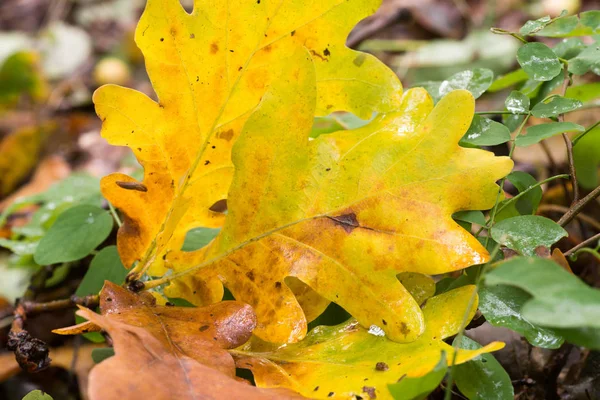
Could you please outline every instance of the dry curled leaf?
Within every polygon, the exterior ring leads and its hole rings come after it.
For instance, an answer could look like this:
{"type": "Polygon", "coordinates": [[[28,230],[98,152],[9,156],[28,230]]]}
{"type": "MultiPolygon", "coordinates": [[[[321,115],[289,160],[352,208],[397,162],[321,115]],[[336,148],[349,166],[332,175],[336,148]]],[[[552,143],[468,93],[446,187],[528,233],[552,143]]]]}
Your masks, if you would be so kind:
{"type": "Polygon", "coordinates": [[[120,174],[110,175],[101,182],[104,196],[126,215],[124,227],[119,231],[118,244],[120,254],[127,268],[142,257],[145,265],[153,264],[154,275],[163,275],[162,256],[167,251],[180,249],[186,233],[192,228],[222,226],[225,217],[224,213],[210,210],[214,205],[226,198],[233,171],[230,151],[244,123],[260,101],[269,86],[290,61],[288,56],[301,47],[309,50],[315,68],[318,90],[317,113],[322,115],[338,110],[347,110],[367,118],[375,111],[384,112],[394,109],[400,97],[401,85],[395,74],[373,56],[345,47],[345,36],[358,21],[376,10],[381,0],[314,0],[299,2],[231,0],[196,0],[191,15],[185,11],[178,0],[148,0],[136,32],[136,43],[143,53],[148,74],[158,97],[158,103],[136,91],[111,85],[100,88],[93,96],[97,112],[103,122],[102,134],[111,144],[129,146],[144,167],[146,192],[125,189],[114,182],[132,182],[133,178],[120,174]]]}
{"type": "MultiPolygon", "coordinates": [[[[406,344],[396,343],[383,336],[373,334],[353,320],[337,326],[321,326],[314,329],[302,342],[267,351],[263,349],[256,351],[249,344],[233,352],[238,367],[249,369],[253,372],[257,386],[290,388],[310,398],[327,399],[355,399],[357,395],[363,398],[392,399],[386,385],[396,382],[404,376],[414,377],[423,376],[433,369],[439,361],[442,350],[446,353],[449,366],[454,358],[454,348],[443,340],[458,333],[469,306],[468,321],[473,317],[477,308],[477,300],[471,303],[475,286],[465,286],[429,299],[423,309],[427,328],[424,334],[416,341],[406,344]]],[[[459,350],[456,356],[456,364],[461,364],[482,354],[501,349],[504,343],[494,342],[478,350],[459,350]]]]}
{"type": "Polygon", "coordinates": [[[93,368],[89,377],[89,400],[105,400],[142,399],[163,400],[178,399],[182,400],[211,399],[285,399],[302,398],[289,391],[281,389],[277,390],[260,389],[235,379],[233,373],[228,374],[211,368],[180,352],[176,343],[170,342],[166,344],[142,327],[138,327],[120,321],[116,318],[97,314],[88,309],[79,309],[78,314],[107,331],[110,335],[114,344],[115,356],[108,358],[93,368]]]}
{"type": "Polygon", "coordinates": [[[299,54],[288,66],[287,79],[273,83],[257,110],[249,119],[232,152],[236,171],[229,193],[227,221],[219,236],[205,248],[193,253],[171,253],[166,257],[177,271],[195,265],[196,275],[175,282],[167,291],[173,297],[184,297],[197,304],[209,297],[206,293],[214,288],[216,299],[222,293],[217,280],[222,280],[237,300],[251,304],[258,316],[256,335],[265,340],[278,343],[299,341],[305,336],[307,327],[305,314],[285,282],[286,277],[294,276],[325,298],[342,306],[364,326],[379,325],[393,341],[408,342],[416,340],[426,329],[419,305],[397,279],[398,272],[439,274],[486,262],[490,256],[481,244],[450,217],[457,210],[491,209],[498,195],[496,181],[511,170],[512,160],[481,150],[461,147],[457,144],[468,128],[474,113],[474,99],[468,91],[456,90],[445,97],[434,107],[430,96],[421,88],[406,91],[396,111],[379,116],[364,128],[323,135],[312,141],[308,140],[316,104],[315,72],[307,55],[299,54]]]}
{"type": "MultiPolygon", "coordinates": [[[[184,355],[226,374],[234,374],[235,370],[231,356],[224,350],[237,347],[245,343],[250,337],[256,323],[255,316],[250,306],[238,302],[228,301],[200,308],[161,306],[155,304],[155,298],[149,293],[135,294],[107,280],[100,294],[100,312],[109,319],[133,326],[142,328],[159,340],[163,346],[175,355],[184,355]]],[[[55,330],[58,334],[78,334],[98,330],[98,324],[89,321],[76,326],[55,330]]]]}

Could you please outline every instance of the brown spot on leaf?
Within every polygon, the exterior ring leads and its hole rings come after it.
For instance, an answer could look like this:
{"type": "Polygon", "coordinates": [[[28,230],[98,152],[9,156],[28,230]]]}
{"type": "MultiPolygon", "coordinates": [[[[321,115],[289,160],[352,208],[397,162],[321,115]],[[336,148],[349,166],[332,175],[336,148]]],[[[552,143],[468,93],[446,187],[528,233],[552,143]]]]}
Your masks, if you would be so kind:
{"type": "Polygon", "coordinates": [[[190,39],[194,39],[195,38],[195,34],[191,33],[193,34],[190,34],[189,38],[190,36],[190,39]]]}
{"type": "Polygon", "coordinates": [[[326,55],[326,57],[330,56],[331,53],[330,52],[328,48],[326,48],[323,53],[325,57],[326,55]]]}
{"type": "Polygon", "coordinates": [[[200,327],[199,330],[201,332],[203,332],[207,330],[208,328],[209,330],[209,325],[204,325],[200,327]]]}
{"type": "Polygon", "coordinates": [[[220,132],[217,134],[217,138],[229,141],[233,138],[234,134],[234,133],[233,129],[228,129],[230,130],[220,132]]]}
{"type": "Polygon", "coordinates": [[[215,42],[211,44],[210,49],[211,54],[216,54],[218,52],[219,48],[218,44],[215,42]]]}
{"type": "Polygon", "coordinates": [[[363,386],[362,390],[363,392],[368,394],[371,399],[375,399],[376,398],[376,394],[375,389],[374,387],[364,386],[363,386]]]}
{"type": "Polygon", "coordinates": [[[401,327],[400,329],[403,335],[407,336],[410,332],[410,328],[409,330],[408,327],[406,323],[402,322],[401,323],[401,327]]]}
{"type": "Polygon", "coordinates": [[[353,60],[353,64],[358,67],[361,67],[364,63],[366,59],[366,55],[364,54],[360,54],[353,60]]]}
{"type": "Polygon", "coordinates": [[[247,278],[251,281],[254,281],[255,279],[255,277],[253,271],[250,271],[246,273],[247,278]]]}
{"type": "Polygon", "coordinates": [[[360,226],[356,217],[356,214],[352,213],[344,214],[339,216],[331,217],[327,217],[330,219],[337,225],[341,226],[347,233],[351,233],[352,231],[360,226]]]}
{"type": "Polygon", "coordinates": [[[389,370],[389,367],[387,363],[383,362],[377,362],[375,369],[378,371],[385,371],[389,370]]]}

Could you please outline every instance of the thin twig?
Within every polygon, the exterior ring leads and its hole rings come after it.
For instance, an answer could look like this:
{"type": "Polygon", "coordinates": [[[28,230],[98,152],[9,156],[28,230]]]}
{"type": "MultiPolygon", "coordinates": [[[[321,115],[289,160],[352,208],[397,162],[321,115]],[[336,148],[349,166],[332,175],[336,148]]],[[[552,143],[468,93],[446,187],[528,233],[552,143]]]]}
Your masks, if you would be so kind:
{"type": "Polygon", "coordinates": [[[600,240],[600,233],[597,234],[587,239],[564,253],[565,256],[568,256],[572,254],[582,248],[588,246],[588,245],[600,240]]]}
{"type": "Polygon", "coordinates": [[[571,177],[572,188],[573,192],[573,203],[576,203],[579,199],[579,190],[575,167],[574,162],[573,149],[573,145],[571,140],[566,133],[562,134],[567,150],[567,155],[569,167],[569,173],[571,177]]]}
{"type": "MultiPolygon", "coordinates": [[[[555,212],[563,214],[569,211],[569,208],[564,206],[553,204],[542,204],[537,209],[538,213],[542,213],[555,212]]],[[[579,213],[576,218],[592,227],[600,232],[600,222],[590,216],[583,213],[579,213]]]]}
{"type": "Polygon", "coordinates": [[[564,227],[576,217],[586,205],[592,201],[600,195],[600,186],[599,186],[586,196],[577,202],[573,204],[567,213],[566,213],[559,219],[558,224],[564,227]]]}
{"type": "Polygon", "coordinates": [[[89,308],[95,308],[99,303],[99,295],[90,295],[85,297],[72,296],[68,299],[55,300],[53,301],[43,303],[39,303],[32,301],[23,301],[21,304],[26,315],[29,315],[59,310],[74,307],[77,305],[82,305],[89,308]]]}

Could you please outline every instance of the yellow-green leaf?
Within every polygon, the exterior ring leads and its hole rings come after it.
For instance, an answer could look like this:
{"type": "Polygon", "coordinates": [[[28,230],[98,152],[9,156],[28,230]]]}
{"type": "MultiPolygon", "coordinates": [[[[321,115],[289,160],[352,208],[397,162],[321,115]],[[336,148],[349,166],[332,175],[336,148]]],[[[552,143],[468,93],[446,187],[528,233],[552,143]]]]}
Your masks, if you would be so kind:
{"type": "MultiPolygon", "coordinates": [[[[415,342],[404,344],[394,342],[385,337],[373,334],[353,320],[334,327],[321,326],[314,329],[302,342],[267,351],[253,351],[252,347],[247,345],[233,352],[238,368],[250,369],[253,373],[257,386],[268,388],[279,387],[292,389],[309,398],[326,399],[354,399],[358,396],[381,400],[393,398],[386,387],[404,377],[420,377],[433,370],[439,361],[443,350],[449,365],[454,358],[454,348],[442,340],[457,333],[468,310],[468,321],[473,317],[477,304],[474,286],[465,286],[429,299],[423,309],[427,328],[424,334],[415,342]]],[[[482,354],[502,348],[502,343],[494,342],[482,348],[475,350],[459,350],[455,357],[456,364],[461,364],[482,354]]]]}
{"type": "MultiPolygon", "coordinates": [[[[196,281],[207,279],[211,286],[221,279],[236,299],[252,305],[258,315],[257,336],[277,343],[297,341],[305,337],[307,326],[303,311],[283,280],[290,275],[298,278],[322,296],[342,306],[364,326],[379,325],[394,341],[409,342],[417,339],[426,328],[419,305],[397,279],[398,272],[438,274],[485,262],[490,258],[482,245],[451,218],[457,210],[491,208],[497,198],[498,188],[495,181],[510,171],[513,161],[482,150],[462,148],[457,143],[469,127],[474,111],[474,97],[467,91],[457,90],[443,98],[436,107],[424,89],[413,89],[406,92],[397,111],[380,116],[363,128],[324,135],[309,141],[316,96],[315,75],[309,67],[310,60],[306,54],[290,62],[286,80],[274,83],[255,114],[249,120],[232,153],[236,172],[229,194],[227,221],[221,232],[209,246],[197,252],[168,254],[167,260],[180,271],[196,264],[196,281]]],[[[184,297],[197,304],[201,302],[188,293],[195,291],[206,297],[206,287],[189,288],[190,278],[167,289],[170,297],[184,297]]]]}
{"type": "MultiPolygon", "coordinates": [[[[230,156],[231,148],[246,120],[297,49],[307,48],[315,68],[318,89],[317,114],[324,115],[337,110],[346,110],[368,119],[374,111],[386,112],[396,107],[403,89],[396,75],[373,56],[348,49],[345,45],[346,36],[356,23],[377,9],[381,0],[318,0],[286,2],[271,0],[196,0],[191,15],[185,11],[178,0],[148,0],[136,32],[136,43],[144,55],[148,74],[158,98],[158,102],[137,91],[111,85],[100,88],[94,96],[97,113],[103,121],[102,134],[111,144],[129,146],[145,169],[143,186],[135,185],[133,178],[120,174],[109,175],[101,183],[106,198],[126,215],[124,227],[119,231],[118,248],[126,267],[143,258],[143,265],[153,265],[153,274],[160,275],[166,271],[162,267],[162,255],[170,250],[180,251],[187,231],[201,226],[215,229],[223,224],[225,215],[210,208],[226,198],[233,171],[230,156]]],[[[278,132],[270,132],[273,140],[277,140],[278,132]]]]}

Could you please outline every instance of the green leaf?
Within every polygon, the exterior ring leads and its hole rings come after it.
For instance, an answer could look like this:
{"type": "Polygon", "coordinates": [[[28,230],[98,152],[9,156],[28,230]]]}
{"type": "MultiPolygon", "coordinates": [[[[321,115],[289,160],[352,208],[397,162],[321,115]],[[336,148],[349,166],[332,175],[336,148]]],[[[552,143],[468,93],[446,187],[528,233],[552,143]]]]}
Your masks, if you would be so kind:
{"type": "Polygon", "coordinates": [[[85,275],[75,293],[78,296],[85,296],[99,293],[106,280],[118,284],[123,283],[128,271],[123,265],[120,259],[116,246],[112,245],[106,247],[99,251],[93,259],[85,275]]]}
{"type": "Polygon", "coordinates": [[[421,377],[412,378],[410,377],[403,377],[398,383],[387,385],[394,400],[418,400],[425,399],[427,395],[437,388],[446,374],[448,367],[445,352],[442,351],[440,360],[433,370],[421,377]]]}
{"type": "Polygon", "coordinates": [[[532,322],[546,327],[565,328],[600,328],[600,290],[592,288],[551,260],[539,258],[514,257],[503,263],[486,275],[486,284],[491,285],[500,284],[514,286],[522,289],[532,295],[533,299],[525,303],[522,309],[523,316],[532,322]]]}
{"type": "Polygon", "coordinates": [[[33,390],[21,399],[24,400],[53,400],[53,398],[49,395],[45,393],[40,390],[33,390]]]}
{"type": "Polygon", "coordinates": [[[497,78],[488,89],[488,92],[496,92],[504,89],[524,81],[528,79],[527,73],[522,69],[518,69],[516,70],[504,75],[497,78]]]}
{"type": "Polygon", "coordinates": [[[559,328],[553,329],[558,333],[562,335],[567,341],[574,344],[596,350],[600,350],[600,328],[592,328],[584,327],[582,328],[559,328]]]}
{"type": "Polygon", "coordinates": [[[586,129],[582,126],[571,122],[555,122],[536,125],[527,128],[526,135],[518,135],[514,143],[518,146],[521,147],[532,145],[552,136],[566,132],[573,131],[583,132],[586,129]]]}
{"type": "Polygon", "coordinates": [[[510,132],[513,132],[517,130],[519,126],[523,123],[525,116],[525,115],[510,114],[506,114],[502,116],[502,123],[508,128],[510,132]]]}
{"type": "Polygon", "coordinates": [[[470,127],[460,141],[459,144],[464,146],[465,144],[477,146],[489,146],[496,145],[508,142],[511,139],[510,132],[507,127],[500,123],[487,118],[475,115],[473,119],[470,127]]]}
{"type": "Polygon", "coordinates": [[[600,27],[600,10],[590,10],[592,11],[587,11],[580,13],[580,22],[582,25],[593,29],[594,33],[599,33],[600,27]]]}
{"type": "Polygon", "coordinates": [[[479,211],[472,210],[470,211],[460,211],[453,214],[453,219],[470,223],[474,223],[482,226],[486,224],[485,216],[484,216],[483,212],[479,211]]]}
{"type": "Polygon", "coordinates": [[[551,118],[577,109],[584,105],[578,100],[569,99],[559,96],[553,96],[549,101],[536,104],[531,111],[531,113],[534,117],[543,118],[551,118]]]}
{"type": "Polygon", "coordinates": [[[491,70],[484,68],[477,68],[475,69],[463,71],[453,75],[448,79],[442,82],[440,89],[441,96],[444,96],[454,90],[463,89],[470,91],[475,98],[479,97],[491,86],[493,79],[493,73],[491,70]]]}
{"type": "MultiPolygon", "coordinates": [[[[49,222],[53,222],[53,217],[58,209],[61,212],[67,208],[77,204],[85,203],[100,206],[101,202],[100,186],[98,178],[92,176],[87,174],[76,173],[53,185],[45,192],[38,194],[17,199],[16,201],[4,210],[0,216],[0,226],[4,224],[8,216],[23,206],[33,204],[43,204],[40,208],[34,215],[31,222],[25,226],[30,229],[40,230],[42,226],[50,226],[49,222]]],[[[45,232],[42,229],[40,236],[45,232]]]]}
{"type": "Polygon", "coordinates": [[[591,190],[598,186],[599,182],[598,175],[598,167],[600,164],[600,125],[590,131],[576,143],[573,149],[574,162],[577,173],[578,181],[581,186],[587,189],[591,190]]]}
{"type": "Polygon", "coordinates": [[[510,218],[496,223],[491,230],[491,236],[497,242],[524,255],[531,256],[535,254],[535,249],[540,246],[549,247],[563,237],[568,235],[566,231],[559,225],[555,222],[545,217],[529,215],[510,218]]]}
{"type": "Polygon", "coordinates": [[[78,260],[85,257],[108,237],[113,227],[113,218],[107,211],[97,207],[88,205],[80,205],[69,209],[61,214],[41,240],[34,255],[35,262],[41,265],[47,265],[78,260]]]}
{"type": "MultiPolygon", "coordinates": [[[[536,187],[517,200],[515,206],[518,211],[521,215],[530,214],[534,214],[542,198],[543,191],[540,187],[536,187]]],[[[513,171],[506,177],[517,189],[521,193],[525,191],[537,183],[536,179],[529,174],[521,171],[513,171]]]]}
{"type": "Polygon", "coordinates": [[[585,44],[583,42],[580,38],[567,38],[569,39],[564,39],[555,46],[553,50],[558,57],[566,59],[570,59],[576,56],[585,48],[585,44]]]}
{"type": "Polygon", "coordinates": [[[184,243],[182,247],[182,251],[188,252],[197,250],[205,246],[213,240],[217,236],[221,229],[219,228],[207,228],[201,227],[190,230],[187,234],[184,243]]]}
{"type": "Polygon", "coordinates": [[[560,18],[553,21],[541,29],[536,33],[539,36],[556,37],[560,37],[565,36],[571,33],[577,26],[579,22],[577,16],[567,16],[569,17],[560,18]]]}
{"type": "Polygon", "coordinates": [[[114,349],[110,347],[106,347],[108,348],[97,348],[92,350],[91,356],[94,362],[97,364],[115,355],[114,349]]]}
{"type": "Polygon", "coordinates": [[[574,86],[569,87],[565,93],[565,97],[573,99],[579,100],[584,103],[594,100],[600,97],[600,82],[595,82],[593,83],[588,83],[580,85],[574,86]]]}
{"type": "Polygon", "coordinates": [[[580,101],[566,98],[559,96],[554,96],[547,102],[541,102],[535,105],[531,111],[532,115],[539,118],[549,118],[558,116],[560,114],[566,113],[575,110],[579,108],[583,105],[580,101]]]}
{"type": "Polygon", "coordinates": [[[522,315],[521,309],[525,303],[532,298],[527,292],[515,287],[502,285],[484,287],[479,292],[479,308],[489,323],[495,326],[508,328],[524,336],[528,342],[537,347],[554,349],[560,347],[565,340],[554,331],[548,328],[541,327],[534,324],[522,315]]]}
{"type": "Polygon", "coordinates": [[[587,72],[596,64],[600,63],[600,43],[596,42],[588,46],[580,53],[575,57],[569,60],[568,68],[569,72],[577,75],[581,75],[587,72]]]}
{"type": "Polygon", "coordinates": [[[525,113],[529,111],[530,99],[524,94],[518,91],[512,91],[505,101],[505,105],[506,109],[512,113],[525,113]]]}
{"type": "MultiPolygon", "coordinates": [[[[483,354],[468,362],[460,365],[454,366],[453,375],[457,386],[463,395],[464,395],[470,400],[512,400],[514,397],[514,390],[509,376],[500,363],[490,354],[483,354]]],[[[459,348],[473,350],[481,348],[481,345],[465,336],[456,337],[453,344],[457,344],[459,348]]]]}
{"type": "Polygon", "coordinates": [[[529,20],[520,28],[519,33],[522,35],[530,35],[535,33],[539,31],[549,24],[552,20],[549,16],[545,16],[535,20],[529,20]]]}
{"type": "Polygon", "coordinates": [[[541,43],[527,43],[518,50],[517,55],[517,59],[520,65],[531,78],[537,81],[549,81],[560,73],[562,69],[561,63],[555,53],[547,46],[541,43]]]}

